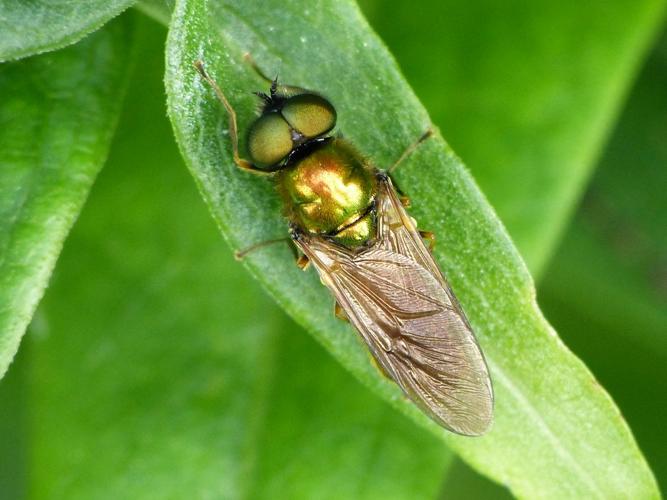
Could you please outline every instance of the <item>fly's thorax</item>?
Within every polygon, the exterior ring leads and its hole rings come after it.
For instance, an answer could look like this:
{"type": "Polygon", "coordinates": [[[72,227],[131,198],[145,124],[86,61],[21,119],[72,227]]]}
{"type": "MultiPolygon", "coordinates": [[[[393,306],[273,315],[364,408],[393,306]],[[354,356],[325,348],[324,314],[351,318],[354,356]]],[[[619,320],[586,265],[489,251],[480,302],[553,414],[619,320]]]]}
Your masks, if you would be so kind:
{"type": "Polygon", "coordinates": [[[335,234],[332,239],[338,243],[349,248],[358,247],[365,244],[373,239],[376,232],[376,215],[374,211],[370,210],[366,214],[357,219],[350,225],[335,234]]]}
{"type": "Polygon", "coordinates": [[[369,240],[374,235],[374,216],[372,206],[376,191],[376,178],[374,170],[349,144],[339,138],[322,143],[280,173],[278,179],[287,207],[287,213],[292,222],[308,232],[314,234],[328,235],[347,246],[356,246],[369,240]]]}

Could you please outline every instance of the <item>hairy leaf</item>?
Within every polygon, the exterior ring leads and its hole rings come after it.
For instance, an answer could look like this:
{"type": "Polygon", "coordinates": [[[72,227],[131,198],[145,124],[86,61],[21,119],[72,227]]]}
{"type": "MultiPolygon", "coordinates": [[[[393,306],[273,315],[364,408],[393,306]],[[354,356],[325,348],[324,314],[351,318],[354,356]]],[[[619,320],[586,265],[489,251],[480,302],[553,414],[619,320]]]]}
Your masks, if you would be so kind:
{"type": "Polygon", "coordinates": [[[76,42],[100,27],[132,4],[134,0],[89,0],[82,2],[67,0],[32,1],[0,0],[0,61],[23,58],[32,55],[61,48],[76,42]]]}
{"type": "Polygon", "coordinates": [[[78,45],[62,51],[0,66],[0,166],[0,307],[0,377],[4,374],[18,347],[21,338],[43,293],[65,238],[83,205],[95,177],[105,160],[119,109],[129,65],[131,23],[129,19],[120,19],[78,45]]]}
{"type": "MultiPolygon", "coordinates": [[[[266,248],[250,256],[245,263],[281,304],[363,382],[440,437],[470,463],[497,481],[507,484],[517,496],[534,497],[592,496],[601,498],[622,494],[641,497],[658,496],[654,479],[617,409],[582,363],[568,351],[538,311],[530,276],[499,222],[461,163],[439,136],[423,144],[396,173],[399,184],[413,199],[413,213],[424,228],[435,231],[439,238],[437,256],[469,316],[488,359],[496,391],[496,423],[487,436],[475,439],[453,436],[434,425],[402,397],[395,385],[382,377],[372,365],[351,329],[330,317],[331,300],[312,272],[305,274],[294,267],[287,247],[266,248]]],[[[238,111],[240,123],[247,128],[258,102],[249,92],[265,86],[242,59],[247,50],[268,74],[279,74],[284,81],[323,92],[338,108],[340,130],[380,167],[387,167],[430,126],[430,119],[400,75],[392,59],[351,2],[245,2],[241,8],[236,4],[196,0],[176,2],[167,51],[167,83],[169,110],[180,147],[221,230],[234,248],[285,235],[285,224],[271,180],[242,173],[232,164],[225,112],[191,66],[196,59],[203,59],[238,111]]]]}

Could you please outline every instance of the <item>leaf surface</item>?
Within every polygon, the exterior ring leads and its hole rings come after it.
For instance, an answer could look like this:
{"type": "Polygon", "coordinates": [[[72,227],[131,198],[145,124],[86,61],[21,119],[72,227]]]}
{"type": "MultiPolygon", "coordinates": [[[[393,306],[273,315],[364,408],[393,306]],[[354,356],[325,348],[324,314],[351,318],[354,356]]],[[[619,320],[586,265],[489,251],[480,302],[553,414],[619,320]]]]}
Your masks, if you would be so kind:
{"type": "Polygon", "coordinates": [[[143,62],[141,78],[134,80],[108,165],[102,172],[86,208],[65,247],[57,275],[32,326],[21,372],[26,372],[24,393],[28,412],[29,491],[32,498],[289,498],[434,499],[450,456],[430,435],[367,391],[276,306],[236,261],[218,234],[180,160],[164,110],[161,53],[165,32],[145,25],[152,30],[139,55],[143,62]]]}
{"type": "MultiPolygon", "coordinates": [[[[401,396],[396,386],[379,375],[351,329],[330,316],[331,300],[312,272],[304,274],[294,266],[288,249],[276,245],[250,255],[245,263],[287,311],[316,336],[342,364],[376,392],[436,434],[473,466],[523,497],[587,496],[603,498],[623,493],[638,497],[657,497],[655,481],[618,410],[584,365],[564,347],[535,304],[534,288],[528,272],[498,220],[461,163],[438,135],[423,144],[396,173],[399,186],[413,198],[413,213],[422,227],[435,231],[439,239],[436,255],[471,321],[489,361],[496,392],[496,420],[492,431],[478,440],[454,436],[437,427],[401,396]]],[[[183,154],[221,230],[235,249],[286,234],[279,201],[270,180],[240,172],[231,161],[226,115],[191,65],[202,58],[237,110],[242,130],[252,121],[257,102],[250,92],[265,86],[242,59],[247,50],[268,74],[279,74],[284,82],[319,90],[337,106],[340,130],[380,167],[388,166],[430,126],[429,118],[397,70],[393,60],[352,3],[345,1],[320,1],[316,5],[299,2],[247,2],[242,5],[197,0],[176,2],[167,50],[167,84],[169,112],[183,154]]]]}
{"type": "Polygon", "coordinates": [[[44,52],[59,49],[78,41],[88,34],[96,30],[132,4],[134,0],[89,0],[82,2],[68,0],[30,1],[0,0],[0,61],[17,59],[44,52]]]}
{"type": "Polygon", "coordinates": [[[0,66],[0,166],[0,307],[0,376],[4,374],[18,347],[21,338],[44,291],[66,236],[79,213],[97,174],[105,160],[117,119],[130,61],[132,27],[129,19],[119,19],[80,44],[62,51],[0,66]]]}

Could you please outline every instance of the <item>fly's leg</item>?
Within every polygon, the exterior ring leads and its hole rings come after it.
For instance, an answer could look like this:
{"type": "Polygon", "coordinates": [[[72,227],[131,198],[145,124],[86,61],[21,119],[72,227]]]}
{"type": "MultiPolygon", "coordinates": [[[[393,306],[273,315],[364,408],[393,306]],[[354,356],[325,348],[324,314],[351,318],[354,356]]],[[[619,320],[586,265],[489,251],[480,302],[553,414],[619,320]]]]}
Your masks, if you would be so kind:
{"type": "Polygon", "coordinates": [[[285,237],[261,242],[250,246],[242,250],[238,250],[233,253],[237,261],[241,261],[249,254],[257,250],[276,243],[287,243],[293,254],[296,264],[301,270],[305,270],[309,267],[310,261],[308,257],[305,254],[299,255],[298,249],[291,238],[285,237]]]}
{"type": "Polygon", "coordinates": [[[221,103],[229,115],[229,132],[233,150],[233,159],[237,166],[244,170],[259,174],[271,174],[272,170],[260,169],[251,162],[241,157],[239,153],[238,136],[238,130],[236,113],[224,94],[213,78],[209,76],[205,69],[202,61],[198,60],[193,64],[203,79],[209,83],[221,103]]]}
{"type": "Polygon", "coordinates": [[[394,188],[398,196],[398,198],[401,204],[404,208],[410,208],[411,206],[411,200],[400,188],[396,183],[394,179],[392,178],[391,180],[394,188]]]}
{"type": "Polygon", "coordinates": [[[405,150],[394,164],[387,169],[386,173],[390,176],[395,189],[399,196],[399,200],[404,208],[409,208],[411,205],[411,200],[400,188],[391,174],[418,146],[433,135],[433,129],[429,128],[412,144],[405,150]]]}
{"type": "Polygon", "coordinates": [[[392,183],[398,195],[398,198],[401,204],[404,208],[410,208],[411,206],[411,199],[400,189],[398,185],[397,186],[395,182],[392,178],[392,183]]]}
{"type": "MultiPolygon", "coordinates": [[[[294,247],[297,250],[298,246],[296,242],[300,240],[302,236],[301,230],[295,224],[290,224],[290,237],[294,247]]],[[[300,269],[305,271],[310,265],[310,260],[307,255],[301,254],[296,260],[296,264],[300,269]]]]}
{"type": "Polygon", "coordinates": [[[335,301],[334,310],[334,315],[339,319],[346,322],[349,322],[349,319],[347,315],[343,309],[337,301],[335,301]]]}
{"type": "Polygon", "coordinates": [[[276,243],[281,243],[283,242],[288,244],[294,255],[295,260],[299,259],[298,253],[296,247],[292,242],[291,238],[285,237],[265,241],[252,245],[244,249],[235,251],[234,254],[235,258],[240,261],[244,259],[247,255],[257,250],[276,243]]]}
{"type": "Polygon", "coordinates": [[[387,173],[390,174],[409,156],[413,153],[418,146],[429,138],[433,135],[433,129],[429,127],[418,139],[405,150],[392,166],[387,169],[387,173]]]}
{"type": "Polygon", "coordinates": [[[249,52],[244,54],[244,59],[256,73],[260,78],[264,80],[268,83],[273,86],[277,84],[276,82],[277,78],[273,79],[269,78],[262,70],[249,52]]]}
{"type": "Polygon", "coordinates": [[[305,254],[300,256],[296,259],[296,264],[300,269],[305,271],[309,266],[310,264],[310,260],[305,254]]]}
{"type": "Polygon", "coordinates": [[[435,233],[434,233],[430,231],[425,231],[419,230],[419,233],[422,238],[428,241],[428,242],[429,249],[432,253],[435,247],[436,239],[435,233]]]}

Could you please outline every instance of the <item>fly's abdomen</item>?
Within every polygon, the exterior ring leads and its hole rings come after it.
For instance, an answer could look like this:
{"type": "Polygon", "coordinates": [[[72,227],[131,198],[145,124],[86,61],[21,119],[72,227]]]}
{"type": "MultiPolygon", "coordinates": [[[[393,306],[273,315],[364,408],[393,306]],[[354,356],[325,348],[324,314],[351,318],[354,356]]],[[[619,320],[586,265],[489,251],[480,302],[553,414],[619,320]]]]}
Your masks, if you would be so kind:
{"type": "Polygon", "coordinates": [[[340,138],[323,144],[291,166],[282,171],[279,180],[288,207],[287,211],[292,222],[311,234],[329,235],[346,246],[355,246],[365,243],[373,236],[374,221],[370,210],[376,191],[375,173],[354,150],[340,138]]]}

